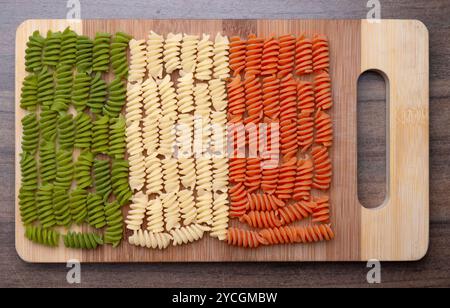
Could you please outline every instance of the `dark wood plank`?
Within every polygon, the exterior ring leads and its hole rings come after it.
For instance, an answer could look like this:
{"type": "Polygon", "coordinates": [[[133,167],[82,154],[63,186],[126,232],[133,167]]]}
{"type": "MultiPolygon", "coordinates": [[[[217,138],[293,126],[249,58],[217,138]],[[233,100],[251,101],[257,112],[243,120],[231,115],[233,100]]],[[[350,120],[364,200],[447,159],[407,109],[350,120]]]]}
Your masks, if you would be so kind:
{"type": "MultiPolygon", "coordinates": [[[[446,38],[450,37],[450,7],[447,0],[390,0],[382,2],[382,18],[421,19],[430,29],[430,117],[430,200],[431,212],[430,249],[427,257],[422,261],[410,263],[383,263],[383,286],[395,287],[450,286],[450,213],[448,188],[450,184],[450,167],[448,163],[450,150],[450,131],[447,126],[450,121],[450,74],[450,41],[446,38]]],[[[312,286],[368,286],[365,280],[366,270],[363,263],[283,264],[206,264],[126,265],[83,265],[82,287],[116,286],[202,287],[273,286],[289,287],[312,286]]],[[[14,111],[14,49],[15,29],[23,20],[31,18],[64,18],[66,14],[65,1],[49,0],[38,2],[4,0],[0,13],[1,26],[0,39],[0,61],[2,69],[0,76],[0,180],[2,184],[0,188],[0,286],[18,286],[41,287],[70,286],[65,283],[66,269],[63,265],[29,265],[19,259],[14,248],[14,111]]],[[[137,0],[131,5],[118,0],[82,1],[82,18],[89,18],[305,18],[363,18],[367,15],[366,1],[346,0],[330,3],[303,0],[291,1],[286,0],[274,1],[265,0],[253,1],[232,0],[224,1],[193,0],[153,1],[137,0]]],[[[360,149],[378,162],[385,158],[383,152],[369,147],[360,149]]],[[[382,132],[375,129],[373,138],[379,138],[382,132]]],[[[375,89],[366,95],[371,98],[379,90],[375,89]]],[[[369,192],[374,187],[366,187],[369,192]]],[[[378,108],[374,108],[375,117],[378,108]]]]}

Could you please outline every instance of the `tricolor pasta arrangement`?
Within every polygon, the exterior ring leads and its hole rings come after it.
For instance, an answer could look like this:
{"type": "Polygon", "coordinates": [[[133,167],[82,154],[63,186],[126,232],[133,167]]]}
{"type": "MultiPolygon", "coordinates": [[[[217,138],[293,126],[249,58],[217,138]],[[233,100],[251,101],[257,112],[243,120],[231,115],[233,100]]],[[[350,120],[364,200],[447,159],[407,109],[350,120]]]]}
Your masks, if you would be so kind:
{"type": "Polygon", "coordinates": [[[121,31],[116,34],[99,33],[93,38],[78,35],[68,28],[63,32],[49,32],[45,38],[38,32],[33,33],[27,45],[25,64],[27,75],[23,82],[20,106],[26,112],[22,120],[21,188],[18,195],[20,212],[28,240],[54,248],[62,242],[69,249],[93,249],[108,244],[117,247],[126,235],[129,245],[152,249],[161,249],[194,243],[208,236],[232,246],[252,248],[281,244],[304,244],[331,240],[335,237],[331,225],[329,192],[332,182],[332,165],[330,150],[333,144],[332,98],[328,39],[322,34],[313,37],[288,35],[265,38],[250,34],[247,38],[176,33],[163,35],[150,31],[145,39],[135,39],[121,31]],[[84,226],[80,233],[77,225],[84,226]]]}
{"type": "Polygon", "coordinates": [[[126,151],[125,118],[121,113],[126,101],[126,79],[128,75],[127,49],[131,37],[124,33],[99,33],[92,39],[86,36],[81,36],[68,28],[62,32],[48,32],[45,38],[37,31],[30,36],[26,51],[25,66],[27,73],[23,83],[20,106],[25,112],[22,121],[21,186],[18,194],[20,215],[26,231],[24,236],[35,243],[54,247],[59,245],[61,240],[68,249],[94,249],[105,244],[117,246],[121,243],[123,236],[122,206],[127,205],[132,195],[128,182],[129,163],[125,158],[126,151]],[[113,75],[113,81],[107,82],[106,75],[113,75]],[[82,226],[88,232],[77,232],[82,226]]]}

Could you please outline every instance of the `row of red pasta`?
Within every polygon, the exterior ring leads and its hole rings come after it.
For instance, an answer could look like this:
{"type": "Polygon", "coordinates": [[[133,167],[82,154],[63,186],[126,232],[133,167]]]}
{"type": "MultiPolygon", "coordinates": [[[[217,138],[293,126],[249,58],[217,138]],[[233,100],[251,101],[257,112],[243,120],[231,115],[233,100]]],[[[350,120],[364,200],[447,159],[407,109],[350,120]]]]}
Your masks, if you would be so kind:
{"type": "Polygon", "coordinates": [[[278,37],[271,37],[265,40],[251,33],[247,40],[243,40],[239,37],[230,37],[230,67],[233,72],[233,77],[240,74],[258,76],[275,76],[282,78],[290,74],[305,75],[315,72],[328,71],[330,66],[328,40],[326,36],[322,35],[315,35],[312,39],[306,35],[302,35],[297,38],[292,35],[285,35],[278,37]]]}

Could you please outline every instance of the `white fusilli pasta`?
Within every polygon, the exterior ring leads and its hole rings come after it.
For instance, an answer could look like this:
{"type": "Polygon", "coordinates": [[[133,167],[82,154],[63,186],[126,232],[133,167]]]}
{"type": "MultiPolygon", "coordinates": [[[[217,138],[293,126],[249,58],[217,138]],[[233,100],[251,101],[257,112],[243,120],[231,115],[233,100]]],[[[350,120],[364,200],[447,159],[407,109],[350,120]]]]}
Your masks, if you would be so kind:
{"type": "Polygon", "coordinates": [[[153,233],[160,233],[164,231],[164,210],[163,205],[160,199],[156,198],[157,199],[151,200],[149,201],[147,209],[147,230],[153,233]]]}
{"type": "Polygon", "coordinates": [[[196,161],[196,185],[197,189],[205,190],[208,191],[212,191],[212,184],[213,176],[212,165],[212,161],[211,159],[203,158],[198,158],[196,161]]]}
{"type": "Polygon", "coordinates": [[[126,116],[125,117],[128,126],[135,121],[140,121],[142,118],[142,99],[143,101],[142,92],[142,87],[141,83],[132,84],[128,82],[127,91],[126,116]]]}
{"type": "Polygon", "coordinates": [[[212,163],[213,161],[213,191],[218,192],[226,193],[228,191],[229,177],[229,171],[228,158],[213,158],[212,163]]]}
{"type": "Polygon", "coordinates": [[[163,173],[164,185],[164,189],[166,193],[171,192],[178,192],[180,188],[180,183],[178,169],[178,163],[177,159],[171,158],[166,158],[161,161],[162,165],[163,173]]]}
{"type": "Polygon", "coordinates": [[[154,78],[162,78],[163,70],[163,52],[164,40],[163,36],[157,34],[151,31],[148,37],[147,46],[147,70],[150,76],[154,78]]]}
{"type": "Polygon", "coordinates": [[[226,112],[213,112],[211,115],[211,151],[213,158],[222,158],[227,157],[227,116],[226,112]]]}
{"type": "Polygon", "coordinates": [[[226,87],[225,81],[223,81],[218,79],[214,79],[209,82],[209,88],[212,104],[216,112],[217,111],[225,111],[228,105],[226,87]]]}
{"type": "Polygon", "coordinates": [[[182,34],[177,34],[169,33],[165,41],[164,46],[163,56],[163,60],[165,64],[166,73],[169,74],[181,68],[181,63],[180,56],[181,46],[182,34]]]}
{"type": "Polygon", "coordinates": [[[171,234],[163,233],[153,233],[146,230],[137,230],[133,235],[129,237],[129,243],[132,245],[145,248],[154,249],[161,249],[159,250],[166,249],[170,245],[172,238],[171,234]]]}
{"type": "Polygon", "coordinates": [[[189,225],[196,221],[197,214],[197,210],[195,206],[195,199],[193,193],[193,191],[189,190],[182,190],[178,192],[178,201],[180,205],[180,209],[182,216],[184,226],[185,225],[189,225]]]}
{"type": "Polygon", "coordinates": [[[181,226],[180,224],[181,220],[180,209],[179,203],[177,199],[177,192],[169,192],[161,196],[161,200],[163,205],[164,211],[164,219],[165,223],[166,231],[170,231],[181,226]]]}
{"type": "Polygon", "coordinates": [[[179,166],[180,180],[183,187],[190,190],[194,190],[195,189],[196,181],[196,175],[195,160],[192,158],[183,158],[179,159],[179,166]]]}
{"type": "Polygon", "coordinates": [[[178,111],[179,113],[184,114],[192,112],[194,109],[194,96],[193,98],[194,90],[194,81],[192,73],[184,73],[184,75],[178,79],[177,89],[178,111]]]}
{"type": "Polygon", "coordinates": [[[141,130],[139,125],[139,121],[133,121],[126,129],[126,135],[127,149],[129,156],[129,180],[131,189],[138,191],[142,189],[145,183],[145,165],[143,152],[142,135],[141,130]]]}
{"type": "Polygon", "coordinates": [[[173,246],[178,246],[180,245],[192,243],[199,240],[203,238],[205,232],[210,230],[209,229],[209,228],[196,224],[192,224],[194,225],[187,226],[179,229],[173,230],[170,232],[173,239],[173,246]]]}
{"type": "Polygon", "coordinates": [[[202,38],[198,43],[197,66],[196,71],[195,78],[203,81],[212,79],[213,67],[213,61],[212,57],[214,56],[213,48],[213,44],[209,36],[204,34],[202,38]]]}
{"type": "Polygon", "coordinates": [[[213,66],[214,67],[213,72],[213,77],[219,79],[226,79],[230,77],[229,58],[229,42],[228,37],[222,36],[219,32],[215,39],[214,49],[213,66]]]}
{"type": "Polygon", "coordinates": [[[222,194],[214,193],[213,214],[213,219],[210,236],[215,237],[222,241],[223,241],[227,238],[227,234],[229,218],[229,209],[228,194],[222,194]]]}
{"type": "Polygon", "coordinates": [[[197,50],[199,41],[199,37],[196,35],[192,35],[184,34],[182,43],[181,48],[181,64],[183,71],[190,73],[194,73],[196,68],[197,61],[196,56],[197,58],[197,50]]]}
{"type": "Polygon", "coordinates": [[[142,93],[145,113],[143,124],[143,140],[144,148],[149,152],[154,152],[158,151],[159,147],[159,121],[161,113],[160,102],[158,94],[158,87],[156,83],[152,77],[150,77],[142,84],[143,95],[142,93]]]}
{"type": "Polygon", "coordinates": [[[148,201],[148,197],[141,191],[133,196],[129,211],[125,222],[127,227],[127,229],[135,231],[140,230],[145,218],[146,210],[148,201]]]}
{"type": "Polygon", "coordinates": [[[163,79],[159,81],[158,85],[158,89],[161,101],[162,116],[166,117],[170,117],[174,122],[177,118],[177,107],[178,109],[177,100],[177,96],[175,91],[173,81],[172,83],[171,78],[168,74],[163,79]]]}
{"type": "Polygon", "coordinates": [[[205,224],[212,225],[213,219],[213,195],[211,191],[197,190],[196,207],[197,205],[197,223],[201,224],[205,224]]]}
{"type": "Polygon", "coordinates": [[[178,159],[184,158],[188,158],[192,157],[193,149],[194,124],[194,116],[190,114],[180,114],[179,117],[176,129],[176,143],[178,151],[178,159]]]}
{"type": "Polygon", "coordinates": [[[159,123],[160,138],[159,149],[159,153],[163,155],[167,158],[173,157],[176,144],[176,122],[168,116],[160,118],[159,123]]]}
{"type": "Polygon", "coordinates": [[[194,92],[195,105],[194,118],[194,152],[207,158],[209,153],[211,140],[210,141],[211,131],[210,119],[211,107],[211,101],[207,84],[202,83],[195,85],[194,92]]]}
{"type": "Polygon", "coordinates": [[[146,73],[147,57],[146,44],[145,40],[137,40],[133,39],[129,42],[130,52],[130,56],[129,71],[128,82],[135,82],[137,81],[142,82],[146,73]]]}
{"type": "Polygon", "coordinates": [[[161,164],[161,160],[157,157],[159,153],[153,152],[148,152],[145,158],[146,182],[146,192],[148,195],[152,194],[156,194],[160,195],[162,192],[164,187],[163,184],[164,183],[163,178],[163,170],[161,164]]]}

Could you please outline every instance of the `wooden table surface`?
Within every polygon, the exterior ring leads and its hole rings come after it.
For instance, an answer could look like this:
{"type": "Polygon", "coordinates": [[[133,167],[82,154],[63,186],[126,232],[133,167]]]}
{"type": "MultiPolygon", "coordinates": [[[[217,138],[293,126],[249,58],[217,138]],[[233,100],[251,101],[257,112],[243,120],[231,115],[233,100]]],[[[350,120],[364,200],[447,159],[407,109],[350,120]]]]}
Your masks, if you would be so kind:
{"type": "MultiPolygon", "coordinates": [[[[419,19],[426,24],[430,32],[430,218],[430,246],[428,255],[422,261],[410,263],[382,263],[382,287],[415,287],[450,286],[450,166],[449,162],[450,154],[450,55],[450,2],[446,0],[382,0],[382,18],[419,19]]],[[[369,287],[366,281],[367,268],[365,263],[261,263],[223,264],[198,264],[82,265],[82,287],[300,287],[369,287]]],[[[15,31],[18,25],[26,19],[48,18],[65,18],[67,13],[66,1],[51,0],[0,0],[0,65],[0,272],[0,287],[71,287],[66,281],[66,265],[38,265],[25,263],[17,256],[14,245],[14,51],[15,31]]],[[[358,19],[365,18],[368,11],[365,0],[320,0],[316,1],[292,0],[175,0],[139,1],[99,0],[95,1],[81,1],[81,18],[311,18],[347,18],[358,19]]],[[[359,156],[360,199],[368,206],[375,206],[383,201],[385,182],[385,115],[384,94],[379,76],[368,74],[361,78],[360,108],[358,113],[360,125],[358,130],[359,156]]]]}

